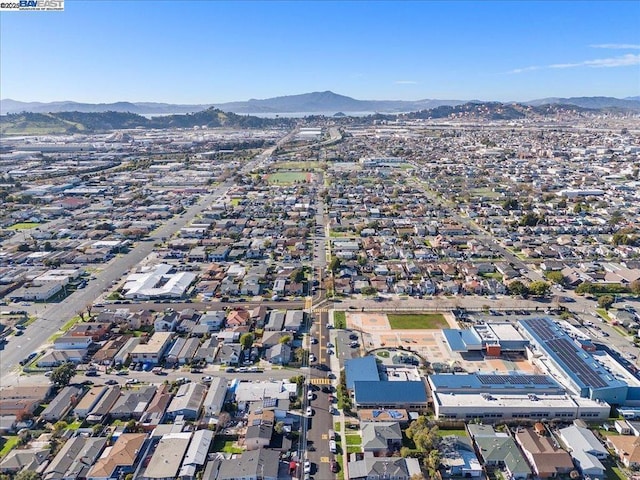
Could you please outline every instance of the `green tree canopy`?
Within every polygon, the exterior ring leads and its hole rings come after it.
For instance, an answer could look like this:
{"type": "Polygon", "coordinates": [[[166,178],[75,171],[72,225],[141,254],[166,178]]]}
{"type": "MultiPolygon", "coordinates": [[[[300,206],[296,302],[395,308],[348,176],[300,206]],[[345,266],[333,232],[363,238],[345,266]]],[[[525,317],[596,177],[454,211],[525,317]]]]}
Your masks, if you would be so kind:
{"type": "Polygon", "coordinates": [[[528,288],[521,280],[515,280],[508,284],[508,290],[511,295],[518,296],[527,296],[529,292],[528,288]]]}
{"type": "Polygon", "coordinates": [[[14,478],[14,480],[39,480],[42,478],[41,475],[34,471],[28,470],[23,470],[17,474],[14,478]]]}
{"type": "Polygon", "coordinates": [[[239,342],[243,349],[249,349],[253,345],[254,337],[252,333],[245,333],[240,337],[239,342]]]}
{"type": "Polygon", "coordinates": [[[613,305],[614,301],[614,297],[610,295],[603,295],[599,297],[597,302],[599,307],[603,308],[607,310],[613,305]]]}
{"type": "Polygon", "coordinates": [[[564,284],[565,278],[561,271],[550,271],[545,273],[545,277],[550,281],[553,283],[560,285],[564,284]]]}
{"type": "Polygon", "coordinates": [[[596,289],[592,282],[586,281],[585,281],[576,287],[575,292],[579,294],[588,294],[595,293],[596,289]]]}
{"type": "Polygon", "coordinates": [[[549,294],[550,290],[550,284],[544,281],[533,281],[529,286],[529,291],[532,295],[539,296],[545,296],[549,294]]]}
{"type": "Polygon", "coordinates": [[[69,385],[70,381],[76,374],[76,365],[70,362],[67,362],[55,368],[52,372],[50,378],[54,385],[63,387],[69,385]]]}

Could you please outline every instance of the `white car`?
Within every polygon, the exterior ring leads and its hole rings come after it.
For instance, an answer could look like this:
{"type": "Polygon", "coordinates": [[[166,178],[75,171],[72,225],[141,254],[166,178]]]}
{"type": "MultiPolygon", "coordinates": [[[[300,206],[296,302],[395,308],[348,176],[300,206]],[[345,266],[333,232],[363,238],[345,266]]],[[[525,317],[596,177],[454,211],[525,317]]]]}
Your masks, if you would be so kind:
{"type": "Polygon", "coordinates": [[[135,384],[139,383],[139,380],[135,378],[130,378],[124,383],[127,384],[135,384]]]}
{"type": "Polygon", "coordinates": [[[307,395],[307,399],[310,401],[313,400],[314,395],[312,391],[310,390],[309,390],[307,395]]]}
{"type": "Polygon", "coordinates": [[[312,406],[308,406],[306,410],[306,415],[309,417],[313,415],[313,411],[311,407],[312,406]]]}
{"type": "Polygon", "coordinates": [[[317,359],[314,354],[310,354],[309,357],[309,361],[312,362],[316,362],[317,360],[317,359]]]}
{"type": "Polygon", "coordinates": [[[311,469],[311,462],[308,460],[307,459],[304,463],[304,473],[306,474],[310,473],[311,469]]]}

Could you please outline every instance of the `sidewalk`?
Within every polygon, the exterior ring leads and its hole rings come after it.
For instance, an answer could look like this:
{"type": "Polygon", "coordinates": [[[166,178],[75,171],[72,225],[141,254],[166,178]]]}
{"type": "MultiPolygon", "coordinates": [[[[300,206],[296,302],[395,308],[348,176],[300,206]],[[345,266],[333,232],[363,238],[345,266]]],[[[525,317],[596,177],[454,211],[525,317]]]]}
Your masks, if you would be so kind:
{"type": "MultiPolygon", "coordinates": [[[[345,427],[346,418],[342,409],[340,409],[338,418],[334,418],[334,422],[339,421],[341,426],[340,431],[335,433],[340,435],[340,443],[342,451],[342,456],[343,460],[342,465],[342,471],[345,480],[349,480],[348,469],[348,460],[345,427]]],[[[336,350],[334,354],[330,356],[330,363],[331,371],[337,377],[332,381],[332,385],[336,391],[340,381],[340,366],[336,350]]],[[[337,346],[336,338],[337,334],[334,329],[329,329],[328,334],[329,340],[335,345],[337,346]]],[[[333,320],[333,310],[329,310],[328,315],[329,322],[333,320]]]]}

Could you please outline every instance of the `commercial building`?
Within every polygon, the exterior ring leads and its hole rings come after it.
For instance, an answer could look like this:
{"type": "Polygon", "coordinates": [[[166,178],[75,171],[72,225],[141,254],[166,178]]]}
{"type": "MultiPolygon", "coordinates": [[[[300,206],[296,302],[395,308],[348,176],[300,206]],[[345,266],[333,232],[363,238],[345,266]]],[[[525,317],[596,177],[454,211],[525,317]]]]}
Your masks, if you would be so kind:
{"type": "Polygon", "coordinates": [[[176,272],[172,266],[167,264],[159,264],[149,270],[142,273],[136,273],[129,276],[123,288],[125,298],[145,300],[168,298],[180,298],[184,296],[188,288],[197,278],[195,274],[191,272],[176,272]]]}

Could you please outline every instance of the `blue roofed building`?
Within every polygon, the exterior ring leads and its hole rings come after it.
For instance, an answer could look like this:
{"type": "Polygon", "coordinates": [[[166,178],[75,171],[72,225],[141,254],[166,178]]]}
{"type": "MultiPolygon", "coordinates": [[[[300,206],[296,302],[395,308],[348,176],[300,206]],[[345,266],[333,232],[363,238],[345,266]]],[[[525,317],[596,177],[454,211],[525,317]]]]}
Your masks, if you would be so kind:
{"type": "Polygon", "coordinates": [[[428,396],[425,384],[421,381],[365,381],[359,380],[354,382],[353,395],[354,399],[354,403],[357,408],[385,408],[389,409],[398,408],[413,411],[423,411],[427,409],[428,403],[428,396]]]}
{"type": "Polygon", "coordinates": [[[627,383],[617,378],[595,359],[592,354],[580,348],[566,332],[550,318],[533,318],[519,321],[524,335],[531,340],[531,345],[534,355],[538,352],[544,354],[562,377],[564,383],[582,397],[609,403],[615,405],[623,405],[627,400],[629,389],[627,383]]]}
{"type": "Polygon", "coordinates": [[[375,357],[371,356],[367,356],[363,357],[345,360],[345,366],[346,384],[348,389],[354,391],[354,383],[357,381],[380,381],[380,375],[375,357]]]}

